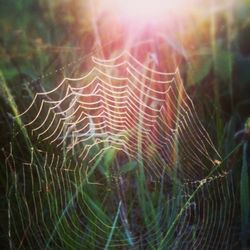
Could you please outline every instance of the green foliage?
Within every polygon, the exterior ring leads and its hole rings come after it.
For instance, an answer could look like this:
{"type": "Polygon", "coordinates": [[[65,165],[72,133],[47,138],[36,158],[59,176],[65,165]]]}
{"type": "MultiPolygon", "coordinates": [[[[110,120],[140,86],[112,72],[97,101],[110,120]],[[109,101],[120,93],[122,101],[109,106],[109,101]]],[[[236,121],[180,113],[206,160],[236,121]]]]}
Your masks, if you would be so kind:
{"type": "Polygon", "coordinates": [[[243,146],[242,166],[241,172],[240,189],[240,194],[241,214],[241,223],[242,243],[242,247],[245,248],[247,247],[247,241],[248,239],[247,232],[249,224],[249,220],[250,212],[249,214],[250,209],[249,202],[250,197],[249,192],[249,180],[248,171],[247,152],[247,145],[246,142],[243,146]]]}
{"type": "Polygon", "coordinates": [[[204,56],[200,57],[197,57],[193,59],[191,57],[188,66],[188,74],[187,79],[188,85],[195,85],[200,83],[209,73],[212,67],[212,61],[211,57],[204,56]]]}
{"type": "Polygon", "coordinates": [[[138,163],[135,161],[131,161],[127,163],[122,166],[121,167],[120,172],[121,174],[125,174],[131,171],[132,171],[137,168],[138,163]]]}
{"type": "Polygon", "coordinates": [[[232,64],[233,56],[231,52],[223,47],[219,42],[216,43],[215,54],[214,69],[219,78],[226,82],[230,82],[230,80],[232,76],[232,64]]]}

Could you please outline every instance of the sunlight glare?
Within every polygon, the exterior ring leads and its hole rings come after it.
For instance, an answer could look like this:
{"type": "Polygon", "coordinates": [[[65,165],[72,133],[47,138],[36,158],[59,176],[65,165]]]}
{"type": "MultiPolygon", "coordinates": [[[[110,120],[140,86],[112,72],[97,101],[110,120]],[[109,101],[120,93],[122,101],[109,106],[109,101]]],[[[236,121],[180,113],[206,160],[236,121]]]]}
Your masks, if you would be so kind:
{"type": "Polygon", "coordinates": [[[176,0],[172,1],[168,0],[110,0],[108,5],[106,5],[109,9],[111,11],[125,18],[130,19],[135,21],[139,21],[152,22],[161,19],[170,14],[179,13],[179,11],[184,9],[183,7],[186,1],[184,0],[176,0]]]}

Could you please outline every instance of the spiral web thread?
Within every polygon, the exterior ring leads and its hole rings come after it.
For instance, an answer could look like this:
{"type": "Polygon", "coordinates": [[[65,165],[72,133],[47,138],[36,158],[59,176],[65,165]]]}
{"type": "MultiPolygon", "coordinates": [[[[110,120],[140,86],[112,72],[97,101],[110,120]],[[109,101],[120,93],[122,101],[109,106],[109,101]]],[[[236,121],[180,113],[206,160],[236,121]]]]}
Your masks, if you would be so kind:
{"type": "Polygon", "coordinates": [[[18,162],[12,150],[6,160],[8,184],[7,190],[9,223],[9,236],[10,248],[51,249],[130,249],[159,249],[168,247],[170,249],[224,249],[229,246],[232,239],[231,225],[234,211],[234,194],[230,172],[216,171],[212,176],[210,172],[217,168],[221,159],[204,127],[199,120],[192,102],[184,88],[178,69],[172,73],[157,72],[150,61],[142,64],[127,51],[115,58],[107,60],[92,58],[94,66],[88,74],[79,78],[65,78],[57,87],[50,91],[36,94],[31,104],[20,116],[24,123],[24,127],[38,143],[31,149],[29,162],[18,162]],[[147,196],[142,190],[154,188],[155,194],[149,191],[147,196]],[[151,211],[144,208],[146,202],[151,211]]]}

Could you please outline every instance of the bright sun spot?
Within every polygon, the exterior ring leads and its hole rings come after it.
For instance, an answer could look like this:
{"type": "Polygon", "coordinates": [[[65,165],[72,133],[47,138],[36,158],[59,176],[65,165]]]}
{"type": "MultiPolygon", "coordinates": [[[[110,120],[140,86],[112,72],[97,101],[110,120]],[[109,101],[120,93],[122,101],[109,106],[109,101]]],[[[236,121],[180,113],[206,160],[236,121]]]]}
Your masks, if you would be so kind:
{"type": "Polygon", "coordinates": [[[140,21],[147,22],[156,21],[163,18],[168,16],[170,14],[180,13],[179,12],[184,9],[185,3],[187,4],[187,0],[130,0],[106,0],[108,1],[103,1],[103,5],[105,2],[106,9],[110,9],[108,10],[124,18],[130,19],[134,21],[140,21]]]}

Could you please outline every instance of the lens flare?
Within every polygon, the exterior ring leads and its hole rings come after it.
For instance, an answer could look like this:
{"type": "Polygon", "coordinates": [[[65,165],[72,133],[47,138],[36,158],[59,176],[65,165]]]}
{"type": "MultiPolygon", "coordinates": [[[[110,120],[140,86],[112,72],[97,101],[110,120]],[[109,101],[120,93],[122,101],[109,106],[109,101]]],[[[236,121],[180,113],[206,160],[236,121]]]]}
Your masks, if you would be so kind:
{"type": "Polygon", "coordinates": [[[121,17],[135,21],[152,22],[162,19],[172,14],[180,13],[184,8],[186,0],[177,0],[173,1],[165,0],[109,0],[107,1],[103,1],[103,5],[104,3],[107,9],[108,8],[110,12],[113,12],[117,14],[121,17]]]}

